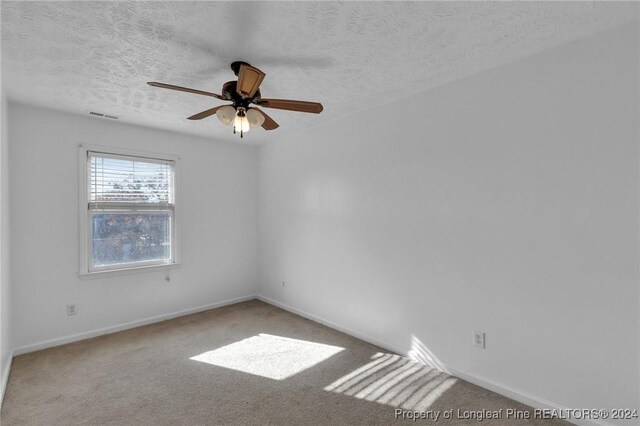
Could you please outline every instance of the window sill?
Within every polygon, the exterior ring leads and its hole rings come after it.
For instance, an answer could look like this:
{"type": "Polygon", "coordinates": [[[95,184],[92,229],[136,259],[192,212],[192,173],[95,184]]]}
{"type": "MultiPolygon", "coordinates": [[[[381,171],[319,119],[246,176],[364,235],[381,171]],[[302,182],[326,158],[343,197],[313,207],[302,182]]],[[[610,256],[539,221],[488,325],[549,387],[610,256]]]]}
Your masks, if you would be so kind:
{"type": "Polygon", "coordinates": [[[135,267],[120,269],[115,269],[90,272],[83,272],[78,274],[79,278],[82,280],[112,277],[113,276],[118,276],[143,273],[146,272],[154,272],[172,269],[180,267],[180,263],[170,263],[172,264],[167,264],[144,266],[135,267]]]}

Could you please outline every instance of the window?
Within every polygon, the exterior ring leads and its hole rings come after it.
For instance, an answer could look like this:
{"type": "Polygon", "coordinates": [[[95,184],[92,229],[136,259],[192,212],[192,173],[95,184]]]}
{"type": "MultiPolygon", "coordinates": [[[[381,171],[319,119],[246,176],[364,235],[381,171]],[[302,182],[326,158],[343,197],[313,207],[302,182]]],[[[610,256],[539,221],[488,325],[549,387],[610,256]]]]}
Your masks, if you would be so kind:
{"type": "Polygon", "coordinates": [[[89,273],[176,264],[175,159],[142,156],[83,149],[81,157],[84,161],[83,189],[86,196],[80,201],[84,204],[83,225],[81,230],[85,243],[81,255],[81,273],[89,273]]]}

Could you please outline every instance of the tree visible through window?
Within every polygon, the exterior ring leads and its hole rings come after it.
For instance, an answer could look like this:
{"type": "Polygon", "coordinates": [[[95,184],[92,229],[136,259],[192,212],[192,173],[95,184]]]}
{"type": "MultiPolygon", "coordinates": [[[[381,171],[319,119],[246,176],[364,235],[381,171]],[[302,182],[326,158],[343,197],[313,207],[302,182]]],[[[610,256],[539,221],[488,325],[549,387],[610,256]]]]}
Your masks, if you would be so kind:
{"type": "Polygon", "coordinates": [[[174,163],[170,161],[108,154],[88,151],[88,207],[90,235],[90,248],[89,271],[95,271],[161,264],[174,263],[173,239],[174,229],[174,163]]]}

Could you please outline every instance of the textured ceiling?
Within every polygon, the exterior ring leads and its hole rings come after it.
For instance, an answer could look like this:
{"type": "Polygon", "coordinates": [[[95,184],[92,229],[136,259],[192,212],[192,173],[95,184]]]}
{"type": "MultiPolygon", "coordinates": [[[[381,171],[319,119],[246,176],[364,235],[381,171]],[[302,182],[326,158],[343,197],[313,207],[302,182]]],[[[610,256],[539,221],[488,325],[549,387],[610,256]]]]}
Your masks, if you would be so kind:
{"type": "Polygon", "coordinates": [[[221,103],[213,98],[149,87],[144,82],[153,80],[220,93],[221,84],[234,78],[228,63],[244,59],[268,74],[261,88],[264,97],[321,101],[326,109],[320,116],[269,109],[269,113],[282,127],[274,131],[252,130],[243,141],[258,142],[270,140],[285,132],[311,126],[367,108],[373,102],[383,102],[403,97],[639,18],[637,3],[577,2],[511,3],[467,2],[155,2],[1,2],[2,22],[2,84],[10,99],[83,114],[91,110],[120,116],[122,121],[228,140],[240,141],[214,117],[201,121],[191,122],[184,118],[221,103]]]}

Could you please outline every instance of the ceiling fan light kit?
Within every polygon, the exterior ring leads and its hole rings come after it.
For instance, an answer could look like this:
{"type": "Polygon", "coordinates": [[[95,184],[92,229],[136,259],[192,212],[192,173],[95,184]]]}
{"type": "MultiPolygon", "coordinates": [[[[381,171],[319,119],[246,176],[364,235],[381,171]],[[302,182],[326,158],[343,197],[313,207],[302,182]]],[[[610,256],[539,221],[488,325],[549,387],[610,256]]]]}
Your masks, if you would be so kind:
{"type": "Polygon", "coordinates": [[[231,69],[238,78],[237,81],[230,81],[224,84],[220,95],[215,93],[162,83],[154,82],[147,82],[151,86],[197,94],[232,102],[232,104],[219,106],[201,112],[187,118],[191,120],[200,120],[215,114],[222,124],[233,126],[233,133],[240,133],[240,138],[253,127],[261,127],[268,131],[280,127],[277,123],[261,110],[250,105],[256,105],[260,107],[319,114],[323,109],[322,104],[314,102],[278,99],[262,99],[259,87],[267,74],[245,62],[237,61],[231,64],[231,69]]]}
{"type": "Polygon", "coordinates": [[[238,107],[236,116],[233,123],[233,129],[234,135],[238,130],[242,139],[243,134],[249,131],[250,127],[248,119],[247,119],[245,111],[243,107],[238,107]]]}
{"type": "Polygon", "coordinates": [[[248,120],[251,127],[253,128],[262,126],[265,120],[265,119],[264,115],[254,108],[250,108],[246,113],[246,116],[248,120]]]}
{"type": "Polygon", "coordinates": [[[216,115],[219,120],[225,125],[230,125],[234,120],[236,115],[236,111],[234,107],[230,105],[227,105],[220,108],[216,111],[216,115]]]}

